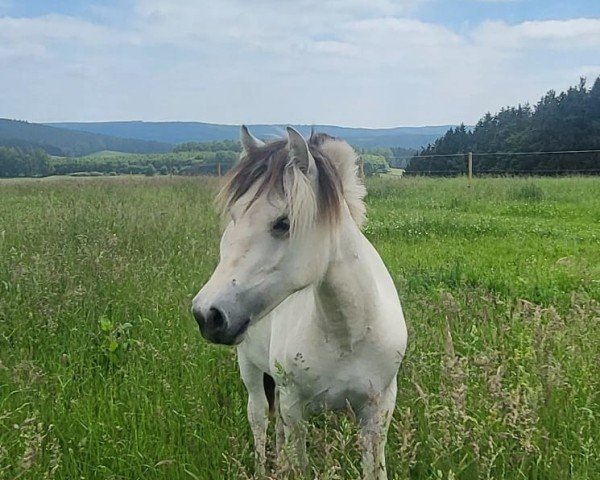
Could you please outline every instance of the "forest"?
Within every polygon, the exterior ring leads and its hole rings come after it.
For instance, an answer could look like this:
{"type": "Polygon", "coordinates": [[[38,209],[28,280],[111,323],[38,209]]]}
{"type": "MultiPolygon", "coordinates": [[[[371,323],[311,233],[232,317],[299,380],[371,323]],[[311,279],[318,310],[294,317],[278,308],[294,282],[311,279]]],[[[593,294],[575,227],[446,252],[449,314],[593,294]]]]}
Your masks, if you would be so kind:
{"type": "Polygon", "coordinates": [[[53,169],[49,155],[42,148],[29,148],[0,146],[0,177],[39,176],[45,176],[53,173],[53,169]]]}
{"type": "Polygon", "coordinates": [[[412,158],[407,168],[407,173],[420,174],[441,174],[464,173],[466,168],[466,152],[473,152],[473,170],[480,173],[537,174],[584,173],[600,173],[600,103],[600,76],[589,89],[585,79],[581,78],[579,84],[559,94],[552,90],[547,93],[533,106],[529,104],[503,108],[496,114],[486,113],[472,129],[463,125],[449,129],[445,135],[423,149],[412,158]],[[559,152],[594,150],[597,152],[544,154],[539,152],[559,152]]]}

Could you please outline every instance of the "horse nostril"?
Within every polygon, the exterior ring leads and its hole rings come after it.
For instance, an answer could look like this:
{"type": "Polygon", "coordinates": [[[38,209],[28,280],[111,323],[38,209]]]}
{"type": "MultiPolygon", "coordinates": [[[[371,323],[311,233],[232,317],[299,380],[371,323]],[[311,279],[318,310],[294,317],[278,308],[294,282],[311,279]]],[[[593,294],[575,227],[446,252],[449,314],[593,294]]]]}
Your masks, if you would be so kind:
{"type": "Polygon", "coordinates": [[[201,326],[205,324],[205,319],[200,310],[201,309],[196,309],[195,307],[192,311],[194,317],[199,326],[201,326]]]}
{"type": "Polygon", "coordinates": [[[215,308],[210,308],[207,316],[206,321],[208,327],[214,329],[219,329],[225,326],[226,322],[225,317],[219,309],[215,308]]]}

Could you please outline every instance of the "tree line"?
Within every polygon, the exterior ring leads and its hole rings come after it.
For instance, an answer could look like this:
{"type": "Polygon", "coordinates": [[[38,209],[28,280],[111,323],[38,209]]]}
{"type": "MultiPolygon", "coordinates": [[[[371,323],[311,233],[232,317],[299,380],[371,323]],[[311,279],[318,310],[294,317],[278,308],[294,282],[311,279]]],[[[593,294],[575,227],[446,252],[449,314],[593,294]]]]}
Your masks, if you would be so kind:
{"type": "Polygon", "coordinates": [[[37,176],[45,176],[54,172],[51,164],[49,155],[42,148],[32,148],[10,147],[0,146],[0,177],[37,176]]]}
{"type": "Polygon", "coordinates": [[[180,151],[163,154],[119,154],[115,152],[76,158],[65,157],[53,159],[54,174],[59,175],[87,174],[97,175],[101,174],[108,175],[135,174],[153,175],[158,174],[190,175],[205,174],[217,174],[220,166],[222,172],[226,171],[234,163],[238,156],[237,152],[229,151],[196,151],[192,152],[180,151]]]}
{"type": "Polygon", "coordinates": [[[198,151],[207,152],[230,151],[239,153],[241,150],[241,145],[239,141],[233,140],[223,140],[221,141],[197,142],[188,142],[177,145],[174,147],[173,152],[193,152],[198,151]]]}
{"type": "MultiPolygon", "coordinates": [[[[42,148],[24,147],[0,147],[0,177],[40,177],[50,175],[92,176],[134,174],[153,175],[215,175],[224,173],[231,168],[238,158],[241,147],[239,142],[226,140],[200,143],[196,142],[188,142],[177,146],[169,153],[134,154],[115,152],[103,152],[81,157],[66,157],[50,156],[42,148]]],[[[387,148],[365,149],[356,149],[361,156],[365,174],[370,175],[389,172],[390,166],[403,167],[402,160],[395,160],[400,154],[414,151],[400,149],[400,151],[387,148]]]]}
{"type": "Polygon", "coordinates": [[[600,77],[598,77],[591,88],[587,87],[585,78],[581,78],[579,84],[559,94],[552,90],[546,93],[534,107],[528,104],[504,108],[495,114],[486,113],[473,128],[467,128],[464,124],[448,130],[445,135],[423,149],[412,158],[406,172],[419,174],[434,173],[464,173],[466,169],[466,153],[470,151],[474,153],[473,167],[475,172],[485,173],[544,174],[576,172],[583,173],[600,173],[600,153],[540,155],[536,152],[547,152],[600,149],[600,77]],[[527,155],[516,155],[512,152],[527,152],[527,155]],[[444,157],[427,157],[431,155],[448,155],[444,157]]]}

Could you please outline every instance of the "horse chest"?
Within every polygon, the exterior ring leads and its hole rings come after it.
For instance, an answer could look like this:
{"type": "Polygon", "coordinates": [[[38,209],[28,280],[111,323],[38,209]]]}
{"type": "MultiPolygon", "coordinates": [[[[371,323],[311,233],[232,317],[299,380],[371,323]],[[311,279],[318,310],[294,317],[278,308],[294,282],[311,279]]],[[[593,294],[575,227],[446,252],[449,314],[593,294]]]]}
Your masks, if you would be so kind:
{"type": "Polygon", "coordinates": [[[401,358],[398,351],[404,351],[400,336],[378,324],[374,324],[356,336],[357,340],[349,347],[350,336],[341,334],[324,335],[316,320],[312,294],[308,292],[284,303],[270,315],[248,330],[248,337],[238,348],[251,363],[264,372],[270,373],[280,388],[281,394],[293,397],[291,401],[302,403],[311,412],[332,409],[345,409],[349,403],[356,410],[387,387],[396,375],[401,358]]]}
{"type": "Polygon", "coordinates": [[[306,345],[300,342],[289,346],[284,351],[272,352],[277,381],[285,394],[294,396],[305,405],[308,411],[315,412],[327,410],[345,409],[349,403],[354,408],[359,408],[387,385],[396,373],[394,368],[380,368],[379,361],[369,348],[362,347],[353,352],[343,352],[336,346],[315,343],[306,345]]]}

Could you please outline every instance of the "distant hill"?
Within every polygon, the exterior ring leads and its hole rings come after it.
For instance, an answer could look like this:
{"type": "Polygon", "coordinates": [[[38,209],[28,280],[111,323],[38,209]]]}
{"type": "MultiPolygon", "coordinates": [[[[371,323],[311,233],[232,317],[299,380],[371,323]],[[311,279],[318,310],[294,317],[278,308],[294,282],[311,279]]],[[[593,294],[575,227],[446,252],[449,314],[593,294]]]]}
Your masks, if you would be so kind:
{"type": "MultiPolygon", "coordinates": [[[[193,141],[200,142],[223,140],[237,140],[239,136],[239,125],[228,125],[194,122],[154,122],[129,121],[125,122],[53,123],[46,124],[56,127],[93,133],[98,134],[175,144],[193,141]]],[[[314,128],[318,131],[343,138],[353,145],[366,148],[385,147],[419,148],[427,145],[443,135],[451,126],[400,127],[379,129],[341,127],[325,125],[315,125],[314,128]]],[[[263,139],[273,138],[284,134],[286,125],[261,125],[249,125],[251,132],[256,136],[263,139]]],[[[292,125],[307,136],[311,129],[310,125],[292,125]]]]}
{"type": "Polygon", "coordinates": [[[150,141],[142,139],[122,138],[101,134],[87,132],[21,121],[5,119],[0,119],[0,146],[9,146],[23,148],[41,148],[51,155],[60,156],[81,156],[100,151],[107,150],[129,153],[151,153],[166,152],[172,150],[172,145],[155,141],[150,141]]]}

